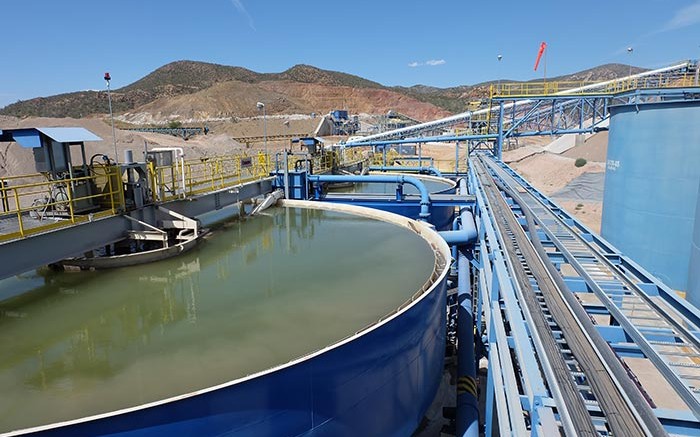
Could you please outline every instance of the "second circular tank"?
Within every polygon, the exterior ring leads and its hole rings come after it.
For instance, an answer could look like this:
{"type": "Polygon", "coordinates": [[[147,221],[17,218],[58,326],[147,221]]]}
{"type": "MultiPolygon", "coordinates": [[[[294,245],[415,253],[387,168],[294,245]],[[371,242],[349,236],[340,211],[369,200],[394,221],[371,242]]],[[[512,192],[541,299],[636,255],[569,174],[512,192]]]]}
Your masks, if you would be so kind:
{"type": "Polygon", "coordinates": [[[677,290],[686,290],[692,236],[696,212],[696,202],[700,180],[700,101],[684,101],[641,104],[629,104],[612,107],[606,169],[602,225],[602,236],[669,286],[677,290]]]}

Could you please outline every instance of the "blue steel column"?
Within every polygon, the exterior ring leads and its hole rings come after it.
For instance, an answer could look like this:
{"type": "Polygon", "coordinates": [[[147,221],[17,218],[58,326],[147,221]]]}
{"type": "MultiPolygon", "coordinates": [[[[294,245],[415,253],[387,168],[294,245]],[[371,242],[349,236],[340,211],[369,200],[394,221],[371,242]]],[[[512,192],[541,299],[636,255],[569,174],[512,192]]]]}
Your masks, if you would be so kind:
{"type": "Polygon", "coordinates": [[[459,171],[459,145],[460,145],[459,141],[457,141],[455,147],[455,174],[458,175],[459,171]]]}
{"type": "Polygon", "coordinates": [[[499,104],[499,112],[498,129],[498,133],[495,156],[500,160],[502,159],[502,148],[504,136],[503,133],[504,111],[504,103],[502,100],[499,104]]]}

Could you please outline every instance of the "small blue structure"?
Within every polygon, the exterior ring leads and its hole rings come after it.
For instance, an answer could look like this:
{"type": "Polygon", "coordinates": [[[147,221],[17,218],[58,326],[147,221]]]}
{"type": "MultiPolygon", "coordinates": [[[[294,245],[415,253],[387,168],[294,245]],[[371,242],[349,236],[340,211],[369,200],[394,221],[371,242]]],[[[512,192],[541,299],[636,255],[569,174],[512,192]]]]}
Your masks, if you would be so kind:
{"type": "Polygon", "coordinates": [[[73,167],[74,163],[71,154],[71,146],[79,146],[82,159],[82,166],[85,173],[78,176],[87,176],[84,142],[91,141],[101,141],[102,139],[86,129],[79,127],[52,127],[50,128],[29,128],[0,130],[0,142],[14,141],[24,148],[33,148],[36,170],[41,173],[47,173],[54,177],[61,173],[70,172],[72,177],[76,176],[71,172],[76,171],[73,167]]]}

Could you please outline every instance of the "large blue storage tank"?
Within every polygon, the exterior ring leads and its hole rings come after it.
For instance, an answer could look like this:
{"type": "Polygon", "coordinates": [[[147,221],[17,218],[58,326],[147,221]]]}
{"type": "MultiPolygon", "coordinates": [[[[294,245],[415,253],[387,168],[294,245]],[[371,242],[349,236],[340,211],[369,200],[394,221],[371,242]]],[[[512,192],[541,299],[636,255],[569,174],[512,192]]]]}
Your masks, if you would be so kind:
{"type": "Polygon", "coordinates": [[[688,283],[687,300],[700,309],[700,188],[699,186],[695,220],[695,228],[691,245],[691,251],[688,278],[688,283]]]}
{"type": "Polygon", "coordinates": [[[680,102],[661,102],[645,104],[629,104],[611,107],[611,115],[602,222],[602,236],[675,290],[687,290],[689,260],[700,177],[700,106],[699,102],[680,102]]]}

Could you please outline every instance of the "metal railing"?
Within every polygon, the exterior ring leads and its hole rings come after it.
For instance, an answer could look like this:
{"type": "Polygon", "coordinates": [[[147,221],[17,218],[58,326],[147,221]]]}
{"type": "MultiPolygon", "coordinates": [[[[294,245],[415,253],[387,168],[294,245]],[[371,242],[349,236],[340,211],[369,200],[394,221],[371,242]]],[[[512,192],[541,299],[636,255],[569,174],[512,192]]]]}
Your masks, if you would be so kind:
{"type": "MultiPolygon", "coordinates": [[[[54,180],[50,180],[43,174],[1,177],[0,182],[0,242],[21,238],[39,233],[118,214],[126,210],[126,206],[123,177],[118,166],[98,166],[91,167],[91,175],[54,180]]],[[[186,161],[177,159],[171,166],[157,166],[151,161],[148,165],[148,177],[154,201],[163,202],[206,193],[257,180],[268,176],[275,165],[267,154],[259,153],[258,155],[236,154],[227,156],[205,157],[186,161]]],[[[325,153],[311,157],[314,173],[323,174],[338,166],[351,164],[366,159],[360,150],[346,150],[342,155],[335,153],[325,153]]],[[[291,170],[295,167],[296,159],[288,161],[291,170]]]]}
{"type": "Polygon", "coordinates": [[[34,175],[12,176],[0,178],[0,242],[23,237],[71,225],[117,214],[124,209],[124,195],[119,168],[115,166],[93,166],[93,175],[53,180],[48,180],[41,174],[34,175]]]}
{"type": "Polygon", "coordinates": [[[560,93],[573,96],[588,95],[610,94],[610,95],[637,89],[675,88],[682,87],[697,86],[697,75],[693,72],[681,72],[676,71],[638,77],[632,76],[606,82],[584,81],[539,81],[519,83],[509,83],[491,84],[490,89],[490,98],[542,96],[552,95],[560,93]],[[594,86],[598,84],[602,86],[594,86]]]}
{"type": "Polygon", "coordinates": [[[213,157],[203,157],[196,159],[183,161],[177,160],[172,166],[156,166],[149,162],[150,185],[157,201],[166,201],[204,193],[259,179],[268,175],[271,168],[269,157],[260,152],[256,157],[243,154],[213,157]]]}
{"type": "MultiPolygon", "coordinates": [[[[345,149],[338,152],[325,152],[317,155],[299,154],[293,154],[288,156],[287,161],[287,166],[290,171],[300,168],[308,168],[304,166],[299,167],[298,162],[302,161],[306,166],[306,162],[310,161],[311,169],[314,174],[326,174],[340,167],[349,166],[368,160],[363,154],[363,150],[349,149],[345,149]]],[[[272,164],[272,171],[284,171],[284,153],[279,153],[272,164]]]]}

